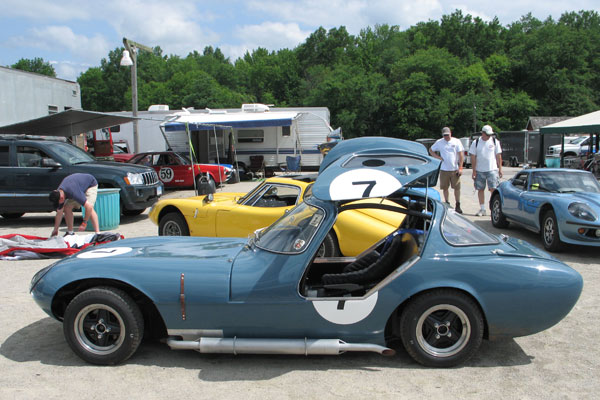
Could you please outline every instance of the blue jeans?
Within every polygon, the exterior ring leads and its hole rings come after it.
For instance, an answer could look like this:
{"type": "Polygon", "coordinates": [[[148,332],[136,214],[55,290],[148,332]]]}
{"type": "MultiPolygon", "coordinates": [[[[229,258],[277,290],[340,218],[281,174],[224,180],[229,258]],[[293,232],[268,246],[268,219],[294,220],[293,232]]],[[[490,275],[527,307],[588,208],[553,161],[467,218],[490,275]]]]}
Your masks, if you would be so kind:
{"type": "Polygon", "coordinates": [[[489,189],[493,189],[497,187],[499,183],[499,175],[498,170],[494,170],[485,172],[476,171],[476,177],[474,185],[475,185],[475,189],[480,190],[484,190],[486,186],[486,182],[489,189]]]}

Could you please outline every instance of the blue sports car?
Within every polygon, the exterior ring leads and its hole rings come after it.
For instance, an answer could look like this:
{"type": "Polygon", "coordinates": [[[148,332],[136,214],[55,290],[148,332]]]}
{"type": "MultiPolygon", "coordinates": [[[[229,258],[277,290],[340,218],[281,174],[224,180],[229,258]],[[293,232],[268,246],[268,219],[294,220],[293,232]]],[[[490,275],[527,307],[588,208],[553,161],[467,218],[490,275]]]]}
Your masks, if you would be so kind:
{"type": "Polygon", "coordinates": [[[91,364],[114,364],[123,362],[135,353],[145,333],[161,336],[172,349],[192,349],[202,353],[313,354],[338,354],[351,351],[376,352],[388,356],[403,346],[416,361],[426,366],[449,367],[465,361],[477,351],[483,339],[529,335],[550,328],[566,316],[579,298],[583,283],[580,275],[564,263],[525,242],[487,233],[414,186],[431,187],[437,180],[439,161],[429,156],[424,146],[414,142],[381,137],[344,140],[329,152],[303,202],[268,227],[247,238],[160,237],[128,239],[100,246],[60,261],[41,270],[32,278],[30,292],[41,309],[63,323],[65,339],[76,354],[91,364]],[[340,214],[356,208],[372,208],[405,214],[397,230],[356,257],[319,258],[316,252],[340,214]],[[355,202],[364,198],[379,198],[387,201],[355,202]]]}
{"type": "Polygon", "coordinates": [[[560,251],[565,243],[594,246],[600,246],[600,185],[592,173],[580,170],[568,169],[544,169],[525,169],[519,172],[511,179],[500,184],[491,196],[490,203],[492,224],[499,228],[506,228],[511,221],[540,234],[545,248],[549,251],[560,251]]]}

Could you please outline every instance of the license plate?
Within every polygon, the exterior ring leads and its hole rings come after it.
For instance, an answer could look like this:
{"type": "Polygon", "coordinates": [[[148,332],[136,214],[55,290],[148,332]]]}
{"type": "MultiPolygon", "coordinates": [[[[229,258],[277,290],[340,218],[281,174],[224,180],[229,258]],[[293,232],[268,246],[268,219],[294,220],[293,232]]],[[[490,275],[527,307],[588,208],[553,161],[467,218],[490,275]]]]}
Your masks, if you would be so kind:
{"type": "Polygon", "coordinates": [[[162,186],[158,186],[156,190],[157,196],[161,196],[162,194],[162,188],[163,190],[162,186]]]}

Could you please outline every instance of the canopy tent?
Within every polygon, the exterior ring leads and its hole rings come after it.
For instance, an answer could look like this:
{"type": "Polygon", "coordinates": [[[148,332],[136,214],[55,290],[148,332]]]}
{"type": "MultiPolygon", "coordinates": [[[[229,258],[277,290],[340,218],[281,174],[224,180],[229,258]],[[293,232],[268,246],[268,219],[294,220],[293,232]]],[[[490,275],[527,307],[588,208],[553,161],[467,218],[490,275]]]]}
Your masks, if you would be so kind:
{"type": "Polygon", "coordinates": [[[561,157],[560,166],[564,167],[564,136],[571,134],[589,134],[592,138],[590,142],[589,154],[598,152],[600,144],[600,110],[551,124],[540,128],[540,133],[541,137],[540,144],[540,154],[538,162],[538,166],[544,165],[545,144],[544,135],[553,134],[559,134],[563,136],[561,148],[561,157]]]}
{"type": "Polygon", "coordinates": [[[71,109],[58,113],[6,126],[0,127],[0,134],[36,135],[49,136],[69,137],[90,131],[126,123],[133,121],[136,118],[105,113],[71,109]]]}
{"type": "Polygon", "coordinates": [[[291,126],[294,119],[298,117],[299,112],[278,112],[274,113],[265,112],[261,113],[245,113],[237,115],[236,114],[218,113],[195,114],[187,113],[177,113],[173,119],[162,124],[166,132],[175,131],[186,131],[186,123],[191,131],[202,130],[212,130],[217,126],[224,126],[230,128],[251,128],[275,126],[291,126]]]}

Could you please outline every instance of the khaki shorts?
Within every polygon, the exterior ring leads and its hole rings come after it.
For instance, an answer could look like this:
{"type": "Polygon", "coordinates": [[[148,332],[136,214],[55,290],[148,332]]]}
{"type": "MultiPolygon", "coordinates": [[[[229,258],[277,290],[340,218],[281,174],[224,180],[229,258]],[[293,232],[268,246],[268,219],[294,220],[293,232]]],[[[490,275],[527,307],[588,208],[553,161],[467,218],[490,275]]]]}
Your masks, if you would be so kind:
{"type": "Polygon", "coordinates": [[[448,189],[450,185],[454,189],[460,189],[460,176],[458,175],[458,171],[448,171],[440,170],[440,189],[444,190],[448,189]]]}
{"type": "MultiPolygon", "coordinates": [[[[93,206],[94,206],[96,199],[98,186],[96,185],[91,187],[87,189],[85,193],[87,202],[88,202],[93,206]]],[[[67,199],[65,202],[65,206],[70,205],[71,205],[74,210],[78,210],[82,205],[81,205],[77,202],[76,201],[71,199],[67,199]]]]}

